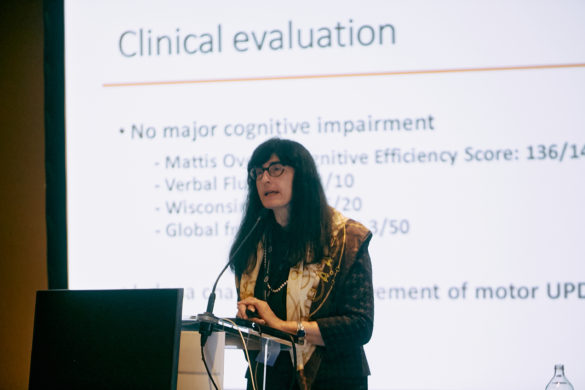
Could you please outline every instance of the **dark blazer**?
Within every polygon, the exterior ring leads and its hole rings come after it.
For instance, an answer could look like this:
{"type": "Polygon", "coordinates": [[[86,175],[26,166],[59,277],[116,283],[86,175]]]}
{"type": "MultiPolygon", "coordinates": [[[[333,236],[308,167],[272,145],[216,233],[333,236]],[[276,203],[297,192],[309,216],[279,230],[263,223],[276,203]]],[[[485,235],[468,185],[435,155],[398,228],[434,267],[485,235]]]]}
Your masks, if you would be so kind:
{"type": "MultiPolygon", "coordinates": [[[[322,278],[315,300],[312,304],[310,321],[314,320],[318,323],[325,346],[317,348],[305,366],[304,375],[309,385],[315,381],[329,383],[334,387],[334,383],[343,384],[345,379],[367,377],[370,373],[363,347],[370,339],[373,331],[374,305],[371,262],[368,251],[368,247],[372,234],[364,225],[352,220],[346,221],[344,253],[339,260],[339,253],[342,245],[337,245],[332,256],[333,263],[326,283],[322,278]],[[339,270],[333,279],[332,277],[340,260],[339,270]]],[[[344,232],[342,228],[338,233],[337,242],[342,244],[344,232]]]]}

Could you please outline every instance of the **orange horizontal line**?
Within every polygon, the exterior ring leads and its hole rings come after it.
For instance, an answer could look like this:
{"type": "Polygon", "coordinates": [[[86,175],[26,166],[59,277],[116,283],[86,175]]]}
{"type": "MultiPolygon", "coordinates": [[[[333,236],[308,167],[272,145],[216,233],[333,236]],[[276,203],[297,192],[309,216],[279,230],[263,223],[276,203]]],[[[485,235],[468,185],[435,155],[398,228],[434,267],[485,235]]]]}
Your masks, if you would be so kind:
{"type": "Polygon", "coordinates": [[[531,65],[523,66],[489,67],[481,68],[462,68],[448,69],[426,70],[398,71],[355,73],[308,75],[271,76],[255,77],[232,78],[212,79],[190,80],[162,81],[133,82],[121,83],[105,83],[102,87],[119,87],[142,86],[189,84],[214,83],[231,82],[266,81],[284,80],[307,79],[340,78],[351,77],[359,77],[380,76],[403,75],[431,74],[448,73],[476,72],[497,71],[524,70],[547,69],[574,68],[585,67],[585,63],[578,63],[576,64],[531,65]]]}

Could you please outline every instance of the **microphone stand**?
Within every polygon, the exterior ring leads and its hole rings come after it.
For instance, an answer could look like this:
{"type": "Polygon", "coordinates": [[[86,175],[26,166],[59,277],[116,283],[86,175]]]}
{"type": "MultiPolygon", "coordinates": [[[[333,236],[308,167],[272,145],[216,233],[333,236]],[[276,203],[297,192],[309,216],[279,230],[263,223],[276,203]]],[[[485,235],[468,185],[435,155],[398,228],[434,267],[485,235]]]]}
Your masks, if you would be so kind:
{"type": "Polygon", "coordinates": [[[201,347],[204,347],[208,338],[212,332],[212,321],[216,318],[213,314],[213,310],[216,297],[215,291],[219,280],[232,262],[234,257],[239,251],[263,218],[268,214],[268,209],[262,209],[256,221],[252,227],[231,256],[216,279],[208,299],[207,307],[205,313],[196,316],[205,320],[207,320],[199,324],[199,332],[201,336],[201,347]]]}

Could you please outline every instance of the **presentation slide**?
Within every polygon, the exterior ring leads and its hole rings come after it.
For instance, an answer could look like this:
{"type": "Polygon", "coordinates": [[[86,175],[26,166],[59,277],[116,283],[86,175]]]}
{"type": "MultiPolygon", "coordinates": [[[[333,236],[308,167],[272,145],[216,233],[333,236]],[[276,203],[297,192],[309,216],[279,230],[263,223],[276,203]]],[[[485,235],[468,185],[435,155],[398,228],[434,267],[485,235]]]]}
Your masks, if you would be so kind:
{"type": "MultiPolygon", "coordinates": [[[[212,284],[227,260],[229,249],[240,222],[247,189],[247,162],[254,148],[273,136],[301,142],[314,156],[330,205],[372,230],[371,253],[375,300],[374,334],[365,348],[371,370],[370,389],[420,390],[544,389],[559,362],[577,390],[585,387],[585,2],[577,0],[313,1],[74,1],[65,1],[65,67],[68,282],[71,289],[185,288],[184,317],[204,312],[212,284]]],[[[233,273],[227,272],[218,284],[215,315],[233,318],[237,301],[233,273]]],[[[227,353],[225,388],[245,388],[245,362],[241,352],[227,353]]]]}

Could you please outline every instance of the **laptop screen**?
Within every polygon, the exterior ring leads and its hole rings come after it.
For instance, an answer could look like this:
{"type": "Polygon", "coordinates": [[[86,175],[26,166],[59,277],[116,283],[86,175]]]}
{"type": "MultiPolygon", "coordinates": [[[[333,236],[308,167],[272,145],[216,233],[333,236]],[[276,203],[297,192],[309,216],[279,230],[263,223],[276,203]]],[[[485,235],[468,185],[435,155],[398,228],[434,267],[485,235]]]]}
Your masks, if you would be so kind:
{"type": "Polygon", "coordinates": [[[29,389],[51,388],[116,389],[120,388],[161,389],[176,389],[183,289],[136,289],[132,290],[59,290],[37,291],[29,389]]]}

